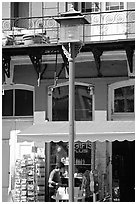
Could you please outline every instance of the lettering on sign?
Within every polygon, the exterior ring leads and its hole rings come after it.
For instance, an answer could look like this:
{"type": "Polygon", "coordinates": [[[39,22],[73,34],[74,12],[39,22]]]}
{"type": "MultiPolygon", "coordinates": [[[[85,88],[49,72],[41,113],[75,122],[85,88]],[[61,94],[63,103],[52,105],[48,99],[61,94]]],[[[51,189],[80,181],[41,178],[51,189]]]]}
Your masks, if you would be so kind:
{"type": "Polygon", "coordinates": [[[75,145],[75,152],[78,153],[88,153],[89,150],[91,150],[91,142],[76,142],[75,145]]]}

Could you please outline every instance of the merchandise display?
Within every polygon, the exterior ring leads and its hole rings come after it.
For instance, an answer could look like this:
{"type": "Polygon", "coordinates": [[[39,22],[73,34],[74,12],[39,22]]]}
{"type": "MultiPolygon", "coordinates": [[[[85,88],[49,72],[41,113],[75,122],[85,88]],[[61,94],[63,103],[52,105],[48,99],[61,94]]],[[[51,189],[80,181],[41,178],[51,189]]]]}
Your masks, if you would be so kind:
{"type": "Polygon", "coordinates": [[[45,158],[40,156],[36,156],[33,158],[31,158],[31,156],[26,155],[22,158],[24,159],[17,159],[15,165],[15,176],[14,189],[14,193],[13,198],[14,202],[44,202],[45,200],[45,158]]]}
{"type": "Polygon", "coordinates": [[[42,157],[37,157],[36,160],[36,178],[37,194],[37,201],[39,202],[43,202],[45,199],[45,159],[42,157]]]}

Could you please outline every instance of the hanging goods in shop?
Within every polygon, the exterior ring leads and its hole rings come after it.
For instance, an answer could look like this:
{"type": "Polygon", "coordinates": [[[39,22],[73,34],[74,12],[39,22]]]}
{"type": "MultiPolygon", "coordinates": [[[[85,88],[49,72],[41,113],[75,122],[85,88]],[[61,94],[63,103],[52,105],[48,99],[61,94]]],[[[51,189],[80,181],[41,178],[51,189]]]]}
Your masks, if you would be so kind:
{"type": "Polygon", "coordinates": [[[44,202],[45,200],[45,159],[40,157],[36,158],[27,157],[21,160],[17,160],[15,164],[15,174],[14,197],[14,202],[44,202]]]}

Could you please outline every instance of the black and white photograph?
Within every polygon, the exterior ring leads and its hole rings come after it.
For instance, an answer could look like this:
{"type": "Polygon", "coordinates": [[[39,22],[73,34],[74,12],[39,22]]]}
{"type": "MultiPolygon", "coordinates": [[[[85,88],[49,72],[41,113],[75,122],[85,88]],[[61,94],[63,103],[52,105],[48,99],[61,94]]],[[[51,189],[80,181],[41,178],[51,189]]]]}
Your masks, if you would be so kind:
{"type": "Polygon", "coordinates": [[[1,202],[101,202],[135,202],[135,77],[135,1],[111,2],[91,2],[87,1],[83,2],[43,1],[1,1],[2,12],[1,31],[2,41],[1,45],[2,51],[2,121],[2,169],[1,173],[2,183],[2,195],[1,202]]]}

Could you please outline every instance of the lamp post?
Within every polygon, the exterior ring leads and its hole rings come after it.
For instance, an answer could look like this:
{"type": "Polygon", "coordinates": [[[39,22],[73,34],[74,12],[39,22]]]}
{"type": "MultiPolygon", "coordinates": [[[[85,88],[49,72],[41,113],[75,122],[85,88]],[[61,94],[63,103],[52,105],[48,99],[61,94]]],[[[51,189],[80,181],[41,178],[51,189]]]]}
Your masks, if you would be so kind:
{"type": "Polygon", "coordinates": [[[74,159],[75,155],[74,152],[75,122],[75,71],[75,58],[77,55],[81,47],[84,42],[84,37],[83,33],[84,29],[84,24],[90,24],[80,12],[74,10],[73,6],[71,6],[70,10],[67,12],[63,13],[58,17],[54,19],[60,24],[60,38],[59,42],[63,45],[62,47],[64,51],[64,53],[68,59],[69,63],[69,202],[74,202],[74,159]]]}

